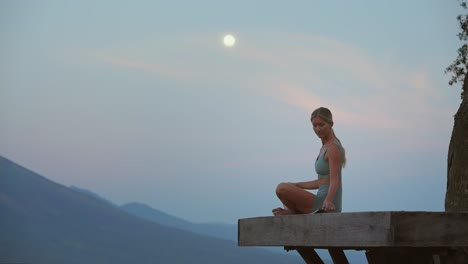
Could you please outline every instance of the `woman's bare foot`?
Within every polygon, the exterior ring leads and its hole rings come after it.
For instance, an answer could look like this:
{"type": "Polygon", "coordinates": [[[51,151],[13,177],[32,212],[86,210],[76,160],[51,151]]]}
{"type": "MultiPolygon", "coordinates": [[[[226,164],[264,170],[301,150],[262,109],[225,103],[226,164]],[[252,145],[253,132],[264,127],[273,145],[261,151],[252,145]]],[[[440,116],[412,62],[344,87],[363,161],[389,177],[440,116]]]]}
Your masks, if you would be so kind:
{"type": "Polygon", "coordinates": [[[294,214],[288,209],[286,209],[279,207],[272,210],[273,215],[277,216],[280,215],[287,215],[294,214]]]}

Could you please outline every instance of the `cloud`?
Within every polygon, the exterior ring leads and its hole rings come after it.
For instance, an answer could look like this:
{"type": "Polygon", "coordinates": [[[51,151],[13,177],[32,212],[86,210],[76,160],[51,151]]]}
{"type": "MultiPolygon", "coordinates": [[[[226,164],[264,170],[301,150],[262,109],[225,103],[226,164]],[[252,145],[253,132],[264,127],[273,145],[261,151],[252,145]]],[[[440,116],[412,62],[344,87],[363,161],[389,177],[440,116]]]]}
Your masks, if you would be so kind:
{"type": "Polygon", "coordinates": [[[372,60],[370,56],[361,50],[329,38],[318,36],[289,35],[286,42],[266,47],[258,48],[253,45],[242,51],[243,58],[256,62],[268,68],[258,79],[263,94],[294,107],[310,112],[320,106],[326,106],[332,109],[337,120],[352,126],[362,126],[374,128],[397,128],[403,125],[397,118],[381,110],[383,106],[387,109],[391,108],[385,93],[392,92],[393,76],[387,74],[372,60]],[[339,81],[346,82],[346,85],[336,85],[339,81]]]}
{"type": "MultiPolygon", "coordinates": [[[[288,68],[287,73],[279,72],[274,75],[275,81],[269,83],[270,87],[277,87],[269,90],[277,93],[274,97],[279,98],[290,105],[309,111],[313,110],[318,105],[327,105],[334,108],[337,117],[342,116],[345,122],[351,125],[365,126],[371,128],[396,128],[403,129],[421,120],[416,116],[439,117],[449,114],[450,109],[444,108],[434,108],[434,101],[441,96],[442,90],[434,89],[433,84],[437,82],[435,77],[430,75],[429,70],[423,69],[418,66],[409,65],[397,59],[390,61],[369,53],[351,44],[322,36],[289,35],[288,41],[301,44],[286,44],[282,50],[274,50],[269,54],[263,54],[262,58],[268,58],[264,62],[273,61],[274,54],[286,54],[280,59],[288,68]],[[323,92],[328,90],[333,92],[323,92]]],[[[274,61],[274,66],[278,65],[278,61],[274,61]]]]}
{"type": "Polygon", "coordinates": [[[388,88],[388,77],[379,70],[379,63],[374,63],[370,55],[360,49],[339,41],[319,35],[308,35],[279,33],[275,34],[258,36],[250,36],[253,40],[248,43],[249,45],[241,50],[239,55],[248,60],[272,67],[278,70],[288,70],[288,72],[282,71],[283,75],[293,75],[316,74],[331,70],[337,75],[348,74],[352,76],[355,81],[363,82],[375,89],[384,89],[388,88]],[[267,46],[258,44],[263,42],[274,43],[267,46]],[[266,42],[263,38],[269,39],[266,42]]]}
{"type": "Polygon", "coordinates": [[[235,87],[241,92],[249,91],[249,95],[264,96],[289,106],[309,112],[321,105],[332,109],[336,120],[350,127],[404,133],[405,129],[415,130],[422,127],[426,128],[428,134],[417,139],[426,142],[437,132],[430,120],[431,117],[442,117],[449,114],[449,109],[435,108],[432,102],[440,93],[431,86],[433,78],[426,70],[403,64],[397,60],[388,61],[378,54],[374,55],[354,45],[323,36],[274,32],[258,34],[253,34],[238,32],[239,45],[229,50],[223,49],[217,35],[211,34],[183,35],[164,40],[164,43],[149,42],[136,44],[131,48],[123,49],[106,56],[97,56],[104,62],[134,70],[156,74],[177,81],[189,83],[198,87],[205,85],[223,87],[227,85],[235,87]],[[170,56],[174,54],[192,54],[193,58],[185,61],[184,56],[170,56]],[[145,55],[151,51],[153,56],[145,55]],[[128,54],[124,56],[115,54],[128,54]]]}
{"type": "MultiPolygon", "coordinates": [[[[303,110],[309,113],[320,106],[326,106],[332,109],[336,122],[361,131],[372,131],[388,142],[398,142],[399,152],[404,149],[414,151],[433,151],[442,149],[447,142],[439,140],[441,135],[446,135],[451,125],[452,108],[442,106],[440,99],[443,91],[433,88],[438,81],[437,77],[430,74],[430,69],[422,69],[415,62],[412,66],[397,59],[390,61],[364,51],[350,44],[319,36],[290,35],[281,43],[277,43],[268,47],[250,47],[243,52],[243,58],[256,62],[266,68],[257,79],[262,94],[295,108],[303,110]],[[439,120],[439,125],[434,125],[434,120],[439,120]]],[[[393,148],[388,143],[387,147],[393,148]]]]}
{"type": "MultiPolygon", "coordinates": [[[[287,104],[310,113],[315,109],[321,106],[329,107],[333,112],[335,122],[339,122],[351,126],[359,126],[379,128],[394,128],[401,127],[402,123],[395,118],[378,113],[378,111],[374,111],[367,106],[363,105],[356,111],[351,111],[333,101],[333,98],[326,99],[316,95],[305,88],[305,87],[297,85],[285,85],[277,84],[273,93],[271,94],[278,100],[287,103],[287,104]]],[[[353,99],[358,101],[354,103],[359,105],[363,99],[355,98],[353,99]]],[[[350,104],[354,104],[351,101],[350,104]]]]}
{"type": "Polygon", "coordinates": [[[147,73],[156,74],[167,78],[181,80],[185,80],[189,77],[187,73],[178,69],[165,65],[154,63],[147,63],[140,60],[134,59],[130,59],[113,55],[104,55],[100,54],[95,57],[104,62],[110,63],[110,64],[123,67],[130,69],[147,73]]]}

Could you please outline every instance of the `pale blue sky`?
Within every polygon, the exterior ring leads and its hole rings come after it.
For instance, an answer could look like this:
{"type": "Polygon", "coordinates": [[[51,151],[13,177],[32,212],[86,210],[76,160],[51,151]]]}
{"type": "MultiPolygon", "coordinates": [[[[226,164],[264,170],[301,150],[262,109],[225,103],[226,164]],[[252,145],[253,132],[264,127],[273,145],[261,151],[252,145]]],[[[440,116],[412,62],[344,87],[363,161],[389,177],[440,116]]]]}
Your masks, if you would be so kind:
{"type": "Polygon", "coordinates": [[[460,88],[448,86],[444,69],[455,59],[458,46],[456,15],[463,11],[456,1],[420,1],[68,1],[0,1],[1,62],[0,67],[0,154],[57,182],[90,189],[117,203],[138,201],[195,222],[236,222],[238,218],[271,214],[271,209],[280,205],[274,194],[275,186],[282,181],[304,181],[316,178],[313,166],[320,144],[309,122],[310,112],[320,106],[330,107],[335,116],[335,131],[347,150],[349,163],[343,173],[343,211],[421,210],[442,211],[446,185],[446,156],[455,113],[460,103],[460,88]],[[228,32],[235,35],[237,41],[233,49],[222,46],[222,37],[228,32]]]}

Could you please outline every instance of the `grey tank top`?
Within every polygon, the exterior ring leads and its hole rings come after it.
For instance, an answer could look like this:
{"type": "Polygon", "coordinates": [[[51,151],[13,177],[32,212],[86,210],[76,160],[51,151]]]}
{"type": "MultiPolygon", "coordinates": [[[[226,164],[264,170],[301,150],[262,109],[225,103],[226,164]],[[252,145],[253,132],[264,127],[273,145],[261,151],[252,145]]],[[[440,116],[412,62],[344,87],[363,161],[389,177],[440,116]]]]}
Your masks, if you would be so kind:
{"type": "MultiPolygon", "coordinates": [[[[342,148],[341,144],[337,141],[333,141],[335,142],[330,143],[324,150],[320,152],[315,162],[315,170],[318,176],[318,179],[329,178],[330,178],[330,170],[328,161],[325,160],[325,156],[327,152],[329,147],[334,144],[338,145],[338,149],[342,152],[342,148]]],[[[340,168],[339,177],[341,181],[341,170],[340,168]]]]}
{"type": "MultiPolygon", "coordinates": [[[[315,169],[317,173],[319,179],[330,178],[330,171],[328,161],[325,160],[325,156],[329,147],[335,143],[342,154],[343,153],[343,149],[341,145],[337,140],[329,145],[322,151],[319,154],[315,163],[315,169]]],[[[314,211],[318,209],[322,208],[324,200],[325,200],[328,194],[329,184],[320,184],[317,194],[315,198],[312,210],[314,211]]],[[[342,212],[342,187],[341,183],[338,189],[333,200],[333,202],[336,208],[335,212],[342,212]]],[[[340,165],[339,174],[339,178],[341,182],[341,167],[340,165]]]]}

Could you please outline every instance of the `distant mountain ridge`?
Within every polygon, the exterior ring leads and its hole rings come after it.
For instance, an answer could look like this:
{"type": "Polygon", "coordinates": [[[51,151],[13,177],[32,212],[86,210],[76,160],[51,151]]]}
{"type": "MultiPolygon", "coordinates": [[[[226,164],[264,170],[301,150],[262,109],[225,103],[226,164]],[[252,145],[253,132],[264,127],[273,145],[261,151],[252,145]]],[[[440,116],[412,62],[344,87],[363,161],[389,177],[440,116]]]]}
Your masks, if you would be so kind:
{"type": "Polygon", "coordinates": [[[160,210],[151,207],[143,203],[135,202],[127,203],[120,206],[117,205],[90,190],[74,186],[70,186],[69,188],[100,200],[116,207],[117,207],[130,214],[165,226],[172,227],[200,234],[228,240],[237,241],[237,225],[221,223],[194,223],[181,218],[170,215],[160,210]]]}
{"type": "Polygon", "coordinates": [[[254,248],[239,248],[234,242],[201,235],[161,225],[133,216],[103,201],[51,181],[5,158],[0,156],[0,245],[0,263],[73,263],[227,263],[293,263],[295,258],[254,248]]]}
{"type": "Polygon", "coordinates": [[[120,206],[121,209],[131,214],[153,222],[187,231],[194,232],[199,234],[212,236],[218,238],[235,241],[237,240],[237,225],[224,224],[220,223],[193,223],[180,218],[175,217],[153,208],[147,205],[142,203],[135,203],[130,203],[120,206]]]}
{"type": "MultiPolygon", "coordinates": [[[[143,203],[133,202],[118,206],[92,191],[82,188],[71,186],[70,188],[76,191],[78,191],[109,203],[117,207],[130,214],[149,221],[159,224],[187,231],[207,236],[233,241],[237,243],[237,225],[222,223],[194,223],[186,220],[166,213],[160,210],[151,207],[143,203]]],[[[301,259],[297,254],[288,253],[281,247],[263,247],[268,251],[281,254],[286,254],[291,257],[296,258],[300,263],[301,259]]]]}
{"type": "Polygon", "coordinates": [[[87,189],[81,188],[73,185],[69,187],[71,190],[86,194],[99,200],[109,204],[110,205],[117,207],[118,207],[117,205],[99,195],[94,192],[91,191],[87,189]]]}
{"type": "MultiPolygon", "coordinates": [[[[128,213],[136,216],[159,224],[176,228],[199,234],[227,240],[237,241],[237,225],[221,223],[194,223],[186,220],[166,213],[143,203],[136,202],[128,203],[118,206],[90,190],[72,186],[71,188],[110,203],[128,213]]],[[[362,251],[346,250],[345,252],[350,263],[367,263],[365,255],[362,251]]],[[[282,247],[262,247],[271,252],[287,255],[298,260],[295,262],[300,263],[303,261],[298,254],[292,253],[286,253],[282,247]]],[[[330,256],[326,250],[319,249],[317,251],[324,261],[326,263],[331,263],[330,256]]]]}

